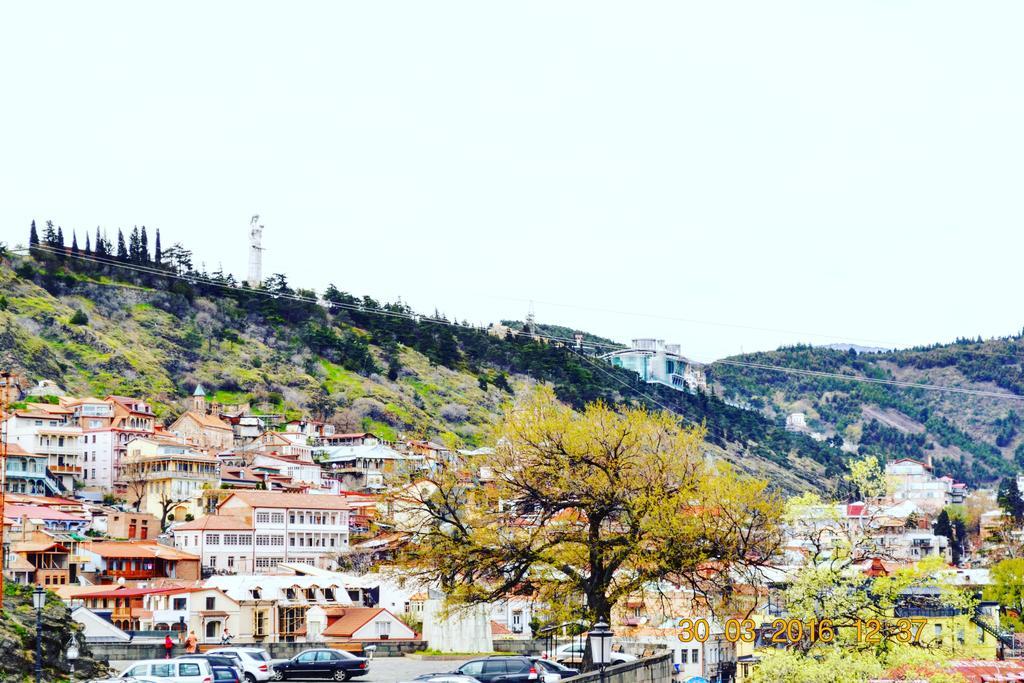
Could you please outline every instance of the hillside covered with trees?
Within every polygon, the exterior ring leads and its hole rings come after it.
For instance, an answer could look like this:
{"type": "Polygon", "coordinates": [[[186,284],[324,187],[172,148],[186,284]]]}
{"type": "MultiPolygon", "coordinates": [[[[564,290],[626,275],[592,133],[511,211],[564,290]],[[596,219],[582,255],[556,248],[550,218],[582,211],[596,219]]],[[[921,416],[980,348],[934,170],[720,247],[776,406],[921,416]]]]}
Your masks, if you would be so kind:
{"type": "Polygon", "coordinates": [[[725,360],[888,380],[957,387],[968,390],[1006,394],[1005,398],[847,381],[838,378],[798,375],[760,368],[744,367],[719,362],[711,366],[716,389],[725,399],[757,409],[779,426],[784,426],[787,413],[804,412],[810,429],[856,453],[894,457],[932,458],[938,472],[972,484],[991,483],[1024,467],[1024,402],[1013,398],[1024,396],[1024,337],[1019,335],[995,339],[960,339],[952,343],[873,353],[805,346],[786,347],[770,352],[747,354],[725,360]]]}
{"type": "Polygon", "coordinates": [[[245,288],[224,272],[202,273],[188,248],[152,239],[140,228],[109,240],[101,230],[83,240],[49,224],[38,230],[33,225],[31,249],[5,254],[0,269],[0,332],[4,365],[34,381],[51,380],[67,393],[102,395],[113,393],[147,397],[165,422],[174,418],[197,383],[203,383],[213,401],[226,405],[248,402],[258,410],[293,415],[304,413],[332,421],[345,430],[369,429],[387,438],[454,438],[469,447],[487,443],[491,424],[511,394],[540,381],[551,385],[560,399],[577,408],[595,400],[669,407],[684,420],[706,424],[708,452],[734,462],[741,470],[762,474],[790,491],[838,483],[847,455],[833,445],[787,432],[756,412],[732,407],[710,394],[688,394],[640,382],[634,373],[613,367],[561,345],[512,334],[498,335],[436,315],[426,319],[403,304],[382,302],[331,286],[319,293],[293,285],[284,274],[270,275],[258,289],[245,288]]]}

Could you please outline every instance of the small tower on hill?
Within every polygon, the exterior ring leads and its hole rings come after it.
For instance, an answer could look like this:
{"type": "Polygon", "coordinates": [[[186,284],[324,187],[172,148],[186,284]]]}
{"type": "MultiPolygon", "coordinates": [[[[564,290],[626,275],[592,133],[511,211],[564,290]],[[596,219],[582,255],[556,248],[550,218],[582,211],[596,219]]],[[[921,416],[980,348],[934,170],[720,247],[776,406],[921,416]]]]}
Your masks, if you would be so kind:
{"type": "Polygon", "coordinates": [[[204,389],[201,384],[198,384],[195,389],[192,396],[192,410],[201,414],[205,414],[207,405],[206,400],[206,394],[204,389]]]}

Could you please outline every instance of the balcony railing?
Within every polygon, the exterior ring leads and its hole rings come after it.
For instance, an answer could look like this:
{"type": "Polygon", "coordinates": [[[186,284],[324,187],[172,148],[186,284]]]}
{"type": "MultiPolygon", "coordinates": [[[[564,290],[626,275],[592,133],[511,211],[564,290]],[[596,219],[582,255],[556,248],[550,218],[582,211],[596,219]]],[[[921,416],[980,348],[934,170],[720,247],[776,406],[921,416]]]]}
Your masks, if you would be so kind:
{"type": "Polygon", "coordinates": [[[49,465],[48,467],[51,472],[55,474],[66,474],[79,475],[82,471],[82,467],[67,465],[49,465]]]}
{"type": "Polygon", "coordinates": [[[158,571],[154,569],[148,570],[108,570],[104,573],[107,577],[114,578],[123,578],[127,580],[144,579],[155,578],[162,575],[158,571]]]}

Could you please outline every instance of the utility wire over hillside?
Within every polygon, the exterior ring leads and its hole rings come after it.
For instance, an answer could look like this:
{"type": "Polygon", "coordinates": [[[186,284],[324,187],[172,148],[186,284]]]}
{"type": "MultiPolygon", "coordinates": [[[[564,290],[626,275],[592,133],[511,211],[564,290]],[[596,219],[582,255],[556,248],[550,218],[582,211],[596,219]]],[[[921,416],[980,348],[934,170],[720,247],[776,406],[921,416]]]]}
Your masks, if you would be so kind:
{"type": "MultiPolygon", "coordinates": [[[[232,285],[193,273],[182,274],[174,271],[101,257],[72,252],[43,244],[39,244],[30,248],[14,249],[12,253],[30,254],[33,250],[88,262],[120,268],[140,273],[170,278],[189,283],[200,283],[204,285],[229,291],[239,291],[275,299],[284,299],[334,309],[353,311],[365,314],[395,317],[414,321],[482,331],[487,329],[481,326],[412,313],[374,308],[358,304],[331,301],[289,292],[277,292],[245,285],[232,285]]],[[[729,360],[721,360],[716,362],[740,367],[870,384],[875,384],[927,391],[955,393],[1016,402],[1024,401],[1024,396],[1008,393],[968,389],[955,386],[881,379],[832,372],[809,370],[776,365],[729,360]]],[[[561,344],[576,349],[591,348],[596,351],[624,349],[624,345],[572,339],[532,332],[523,334],[535,339],[561,344]]],[[[648,395],[641,394],[655,405],[664,406],[648,395]]],[[[592,366],[598,367],[596,363],[582,354],[592,366]]]]}

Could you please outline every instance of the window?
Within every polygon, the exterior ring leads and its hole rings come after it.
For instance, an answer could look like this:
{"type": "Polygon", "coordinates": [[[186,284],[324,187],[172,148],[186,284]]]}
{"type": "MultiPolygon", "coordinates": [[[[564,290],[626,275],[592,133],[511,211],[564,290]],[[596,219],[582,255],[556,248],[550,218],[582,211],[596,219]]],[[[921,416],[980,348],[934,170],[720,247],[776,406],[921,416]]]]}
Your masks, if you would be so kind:
{"type": "Polygon", "coordinates": [[[693,663],[698,663],[699,661],[699,649],[692,649],[692,657],[691,659],[693,663]]]}
{"type": "Polygon", "coordinates": [[[490,660],[491,659],[483,661],[483,674],[495,674],[499,675],[506,674],[508,670],[507,662],[502,659],[490,660]]]}
{"type": "MultiPolygon", "coordinates": [[[[184,662],[179,664],[179,676],[183,677],[192,676],[199,676],[203,674],[198,663],[184,662]]],[[[219,622],[212,622],[208,625],[207,632],[209,632],[209,625],[219,625],[219,622]]],[[[155,670],[157,665],[153,665],[155,670]]]]}
{"type": "Polygon", "coordinates": [[[256,512],[256,522],[264,524],[269,523],[270,517],[269,512],[256,512]]]}
{"type": "Polygon", "coordinates": [[[267,613],[264,611],[255,611],[253,617],[253,635],[258,636],[262,636],[266,635],[267,617],[267,613]]]}
{"type": "Polygon", "coordinates": [[[458,670],[461,674],[472,677],[478,676],[482,673],[483,665],[483,661],[478,660],[469,662],[464,665],[458,670]]]}
{"type": "Polygon", "coordinates": [[[688,660],[688,651],[684,648],[680,653],[680,663],[684,665],[689,663],[688,660]]]}
{"type": "Polygon", "coordinates": [[[317,662],[326,662],[333,661],[338,659],[333,652],[327,651],[319,651],[317,654],[317,662]]]}
{"type": "Polygon", "coordinates": [[[173,598],[173,604],[172,609],[177,611],[186,610],[186,598],[173,598]]]}
{"type": "Polygon", "coordinates": [[[256,546],[266,546],[270,544],[270,537],[266,535],[256,535],[256,546]]]}
{"type": "Polygon", "coordinates": [[[316,658],[317,652],[313,651],[305,652],[299,655],[296,661],[300,663],[313,663],[316,658]]]}
{"type": "Polygon", "coordinates": [[[234,556],[228,556],[227,559],[227,565],[230,569],[234,567],[234,560],[235,560],[234,556]]]}
{"type": "Polygon", "coordinates": [[[330,588],[324,588],[323,593],[325,600],[331,602],[335,601],[334,591],[330,588]]]}
{"type": "Polygon", "coordinates": [[[275,524],[284,524],[284,514],[276,512],[271,515],[271,522],[275,524]]]}
{"type": "Polygon", "coordinates": [[[124,677],[129,677],[142,676],[146,675],[147,671],[148,665],[139,665],[134,667],[133,667],[124,673],[124,677]]]}
{"type": "Polygon", "coordinates": [[[215,568],[217,563],[216,560],[217,560],[216,556],[211,556],[209,559],[209,567],[211,568],[215,568]]]}
{"type": "Polygon", "coordinates": [[[224,534],[223,542],[224,540],[224,545],[228,545],[233,546],[238,544],[238,538],[237,534],[224,534]]]}
{"type": "Polygon", "coordinates": [[[215,603],[216,599],[214,595],[209,597],[206,597],[205,602],[206,607],[204,608],[207,610],[215,610],[215,603]]]}
{"type": "Polygon", "coordinates": [[[376,631],[378,639],[384,639],[389,638],[390,634],[390,630],[391,622],[384,620],[380,620],[375,622],[376,631]]]}
{"type": "Polygon", "coordinates": [[[172,678],[175,676],[175,665],[172,663],[168,663],[164,664],[151,664],[151,671],[150,675],[155,677],[172,678]]]}
{"type": "Polygon", "coordinates": [[[207,545],[220,545],[220,534],[207,534],[207,545]]]}
{"type": "Polygon", "coordinates": [[[241,546],[247,547],[252,545],[252,534],[240,534],[238,537],[238,545],[241,546]]]}

